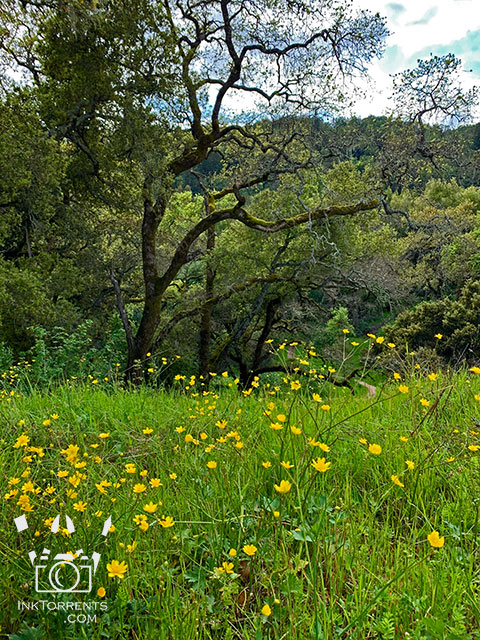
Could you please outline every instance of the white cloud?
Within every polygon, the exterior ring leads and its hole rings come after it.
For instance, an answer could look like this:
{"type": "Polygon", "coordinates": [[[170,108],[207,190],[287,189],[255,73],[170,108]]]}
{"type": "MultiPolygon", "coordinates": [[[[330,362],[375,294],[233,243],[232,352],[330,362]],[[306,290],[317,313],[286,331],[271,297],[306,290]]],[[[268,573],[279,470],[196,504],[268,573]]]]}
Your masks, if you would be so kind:
{"type": "MultiPolygon", "coordinates": [[[[360,9],[367,9],[386,17],[391,34],[387,40],[385,53],[381,59],[374,62],[370,68],[370,81],[366,80],[357,83],[366,96],[357,99],[350,115],[354,114],[363,117],[370,115],[382,115],[392,106],[389,102],[392,86],[392,75],[416,66],[418,57],[427,58],[432,54],[441,55],[451,52],[463,60],[467,69],[473,68],[473,73],[464,74],[464,87],[469,88],[475,84],[480,86],[480,13],[477,8],[480,0],[439,0],[436,5],[432,0],[353,0],[353,5],[360,9]]],[[[252,97],[232,95],[225,105],[233,112],[255,110],[252,97]]]]}
{"type": "Polygon", "coordinates": [[[480,69],[476,64],[478,55],[468,50],[474,46],[468,37],[469,31],[473,38],[480,38],[480,13],[478,9],[478,0],[442,0],[436,4],[430,0],[402,0],[398,2],[388,2],[380,0],[354,0],[355,6],[377,12],[387,17],[388,25],[392,33],[387,41],[387,49],[383,58],[372,65],[371,75],[375,85],[375,91],[371,93],[371,97],[357,102],[354,112],[363,117],[371,114],[380,115],[388,106],[388,99],[391,89],[391,79],[389,75],[400,72],[407,68],[414,67],[418,57],[429,57],[430,53],[440,55],[451,51],[463,60],[467,68],[473,68],[474,72],[464,76],[465,86],[480,85],[480,69]]]}

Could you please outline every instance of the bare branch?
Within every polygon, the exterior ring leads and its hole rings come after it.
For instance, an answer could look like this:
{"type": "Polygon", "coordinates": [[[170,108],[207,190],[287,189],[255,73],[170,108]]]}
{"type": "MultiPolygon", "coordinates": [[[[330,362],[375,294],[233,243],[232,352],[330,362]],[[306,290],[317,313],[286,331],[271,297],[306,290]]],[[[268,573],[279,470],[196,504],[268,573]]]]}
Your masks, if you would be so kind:
{"type": "Polygon", "coordinates": [[[117,306],[122,323],[125,332],[128,348],[129,350],[133,350],[134,342],[132,328],[125,309],[122,296],[119,282],[114,274],[113,267],[111,267],[110,272],[110,279],[112,283],[116,296],[117,302],[117,306]]]}

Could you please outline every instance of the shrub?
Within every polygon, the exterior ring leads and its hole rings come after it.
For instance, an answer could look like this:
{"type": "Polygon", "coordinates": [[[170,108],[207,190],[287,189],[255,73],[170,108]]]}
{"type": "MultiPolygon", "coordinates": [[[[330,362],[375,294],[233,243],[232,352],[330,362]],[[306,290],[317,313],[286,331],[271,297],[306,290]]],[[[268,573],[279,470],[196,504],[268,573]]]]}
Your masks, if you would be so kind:
{"type": "Polygon", "coordinates": [[[469,364],[478,363],[480,350],[480,280],[469,280],[463,287],[457,300],[446,298],[433,302],[423,302],[413,309],[400,313],[393,324],[385,326],[385,334],[388,340],[397,344],[398,348],[407,351],[415,351],[417,355],[421,355],[420,348],[429,353],[429,360],[433,351],[446,363],[456,366],[465,361],[469,364]]]}

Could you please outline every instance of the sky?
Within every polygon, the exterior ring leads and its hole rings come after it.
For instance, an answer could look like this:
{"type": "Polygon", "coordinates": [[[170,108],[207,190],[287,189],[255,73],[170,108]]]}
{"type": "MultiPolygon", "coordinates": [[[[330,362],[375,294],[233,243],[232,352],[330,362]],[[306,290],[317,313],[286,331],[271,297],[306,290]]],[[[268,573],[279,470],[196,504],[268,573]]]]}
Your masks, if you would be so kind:
{"type": "Polygon", "coordinates": [[[438,0],[436,4],[431,0],[395,0],[390,2],[383,0],[355,0],[355,5],[386,17],[391,34],[386,42],[387,46],[383,57],[371,65],[370,74],[374,83],[375,91],[369,91],[370,97],[357,101],[354,111],[358,116],[380,115],[389,107],[388,96],[391,90],[392,82],[390,75],[415,67],[419,58],[429,58],[430,54],[437,55],[452,53],[462,60],[465,71],[462,80],[464,86],[480,85],[480,0],[438,0]]]}
{"type": "MultiPolygon", "coordinates": [[[[419,58],[427,59],[432,55],[441,55],[452,53],[462,60],[465,71],[462,80],[463,87],[468,88],[474,85],[480,86],[480,0],[428,0],[352,0],[354,7],[370,10],[387,18],[387,25],[391,33],[386,42],[386,49],[382,58],[373,62],[369,70],[369,75],[374,85],[360,82],[360,87],[364,89],[366,98],[356,98],[352,113],[361,117],[385,114],[391,106],[389,99],[392,87],[391,75],[416,66],[419,58]]],[[[235,112],[239,109],[238,96],[234,96],[228,104],[228,108],[235,112]]],[[[474,115],[476,120],[480,119],[480,107],[474,115]]],[[[242,99],[240,106],[242,110],[245,106],[242,99]]]]}

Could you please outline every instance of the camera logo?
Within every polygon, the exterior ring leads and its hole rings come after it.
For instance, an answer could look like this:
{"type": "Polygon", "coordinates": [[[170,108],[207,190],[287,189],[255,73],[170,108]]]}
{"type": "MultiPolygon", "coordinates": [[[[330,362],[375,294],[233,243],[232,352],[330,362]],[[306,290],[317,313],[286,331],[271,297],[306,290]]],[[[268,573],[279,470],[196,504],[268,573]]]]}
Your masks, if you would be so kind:
{"type": "Polygon", "coordinates": [[[35,590],[39,593],[61,593],[65,592],[84,593],[90,593],[92,586],[92,567],[87,556],[81,556],[79,559],[77,551],[77,557],[80,561],[77,566],[70,554],[57,554],[49,564],[49,551],[44,549],[47,553],[42,555],[39,560],[39,564],[34,565],[35,571],[35,590]]]}
{"type": "MultiPolygon", "coordinates": [[[[34,550],[28,553],[30,560],[35,570],[35,590],[39,593],[89,593],[92,588],[92,580],[97,569],[101,554],[94,552],[90,558],[84,554],[83,549],[79,549],[74,553],[56,554],[52,559],[49,549],[44,548],[39,558],[34,550]]],[[[14,520],[18,532],[28,529],[28,524],[24,514],[14,520]]],[[[76,530],[70,517],[66,515],[66,529],[70,535],[76,530]]],[[[60,515],[57,515],[51,526],[51,531],[57,534],[60,524],[60,515]]],[[[102,536],[106,537],[111,526],[111,516],[103,524],[102,536]]]]}

